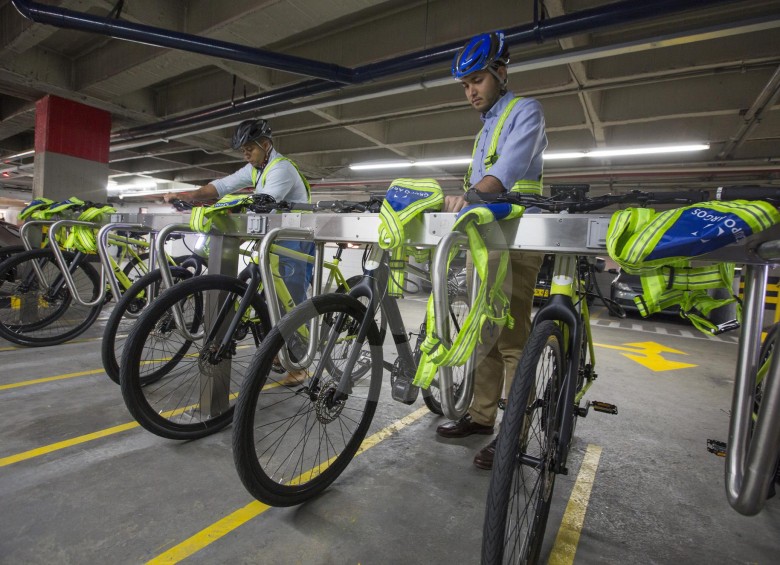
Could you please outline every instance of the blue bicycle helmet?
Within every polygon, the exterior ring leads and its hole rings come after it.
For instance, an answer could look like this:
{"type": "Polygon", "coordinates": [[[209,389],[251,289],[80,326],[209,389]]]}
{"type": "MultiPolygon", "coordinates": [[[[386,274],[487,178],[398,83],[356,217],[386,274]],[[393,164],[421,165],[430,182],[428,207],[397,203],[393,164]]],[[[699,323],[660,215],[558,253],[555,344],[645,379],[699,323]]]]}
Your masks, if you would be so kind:
{"type": "Polygon", "coordinates": [[[248,143],[264,138],[272,139],[272,134],[270,126],[266,120],[262,119],[250,119],[241,122],[237,127],[232,138],[232,149],[239,149],[248,143]]]}
{"type": "Polygon", "coordinates": [[[483,70],[490,70],[496,77],[495,68],[499,65],[506,65],[509,61],[509,55],[503,32],[492,32],[475,36],[464,45],[455,55],[452,66],[452,74],[454,78],[461,79],[475,72],[483,70]]]}

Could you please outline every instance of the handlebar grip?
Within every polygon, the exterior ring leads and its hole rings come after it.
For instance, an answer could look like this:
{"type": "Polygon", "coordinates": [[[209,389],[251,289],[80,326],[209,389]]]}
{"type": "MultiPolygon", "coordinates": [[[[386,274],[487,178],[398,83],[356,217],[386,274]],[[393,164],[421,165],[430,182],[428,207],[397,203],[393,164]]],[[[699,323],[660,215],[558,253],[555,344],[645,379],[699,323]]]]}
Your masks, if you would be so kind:
{"type": "Polygon", "coordinates": [[[780,187],[775,187],[753,185],[749,186],[736,186],[720,187],[715,191],[715,200],[727,201],[740,199],[749,200],[765,200],[775,202],[780,202],[780,187]]]}
{"type": "Polygon", "coordinates": [[[703,190],[692,190],[690,191],[671,191],[667,193],[663,192],[649,194],[649,201],[656,203],[691,203],[704,202],[712,199],[710,192],[703,190]]]}
{"type": "Polygon", "coordinates": [[[465,199],[468,203],[473,204],[495,202],[503,199],[505,195],[502,193],[490,193],[478,191],[474,189],[470,189],[465,194],[465,199]]]}

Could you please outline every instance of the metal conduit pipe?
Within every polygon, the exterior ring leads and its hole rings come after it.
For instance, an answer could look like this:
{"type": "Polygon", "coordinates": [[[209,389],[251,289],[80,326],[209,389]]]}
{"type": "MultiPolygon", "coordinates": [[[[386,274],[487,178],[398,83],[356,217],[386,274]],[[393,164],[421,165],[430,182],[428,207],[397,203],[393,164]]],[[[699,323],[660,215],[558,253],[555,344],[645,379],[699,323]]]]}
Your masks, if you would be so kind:
{"type": "Polygon", "coordinates": [[[112,37],[156,46],[181,50],[221,58],[314,77],[327,78],[329,82],[347,83],[352,81],[353,70],[337,65],[240,45],[219,40],[116,19],[95,16],[85,13],[42,4],[28,0],[12,0],[12,3],[22,16],[35,22],[62,28],[96,33],[112,37]]]}
{"type": "MultiPolygon", "coordinates": [[[[235,104],[230,103],[149,125],[129,129],[114,135],[112,139],[118,141],[166,132],[261,108],[303,96],[308,96],[338,89],[344,84],[358,84],[449,61],[463,41],[455,42],[351,69],[325,63],[284,55],[178,32],[112,19],[93,16],[25,0],[11,0],[14,7],[25,17],[33,21],[71,29],[98,33],[128,40],[252,63],[271,68],[320,78],[267,92],[235,104]]],[[[558,39],[579,33],[652,17],[656,17],[695,8],[736,1],[732,0],[626,0],[516,27],[505,30],[509,46],[552,39],[558,39]]]]}

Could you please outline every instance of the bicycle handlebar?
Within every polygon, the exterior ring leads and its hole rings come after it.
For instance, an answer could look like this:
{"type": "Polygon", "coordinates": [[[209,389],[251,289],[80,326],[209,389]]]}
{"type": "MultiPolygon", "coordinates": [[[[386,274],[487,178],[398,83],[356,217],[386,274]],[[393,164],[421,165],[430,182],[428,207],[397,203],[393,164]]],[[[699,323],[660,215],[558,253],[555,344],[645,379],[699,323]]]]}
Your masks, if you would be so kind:
{"type": "Polygon", "coordinates": [[[780,204],[780,188],[756,186],[734,186],[716,188],[714,199],[709,190],[650,192],[636,190],[620,195],[607,194],[590,198],[576,199],[555,199],[538,195],[518,193],[486,193],[471,189],[465,195],[466,201],[472,204],[497,202],[510,203],[526,206],[533,206],[553,212],[567,211],[572,212],[582,212],[596,210],[615,204],[636,204],[642,206],[664,203],[673,204],[691,204],[713,200],[723,201],[740,199],[755,200],[764,200],[780,204]]]}

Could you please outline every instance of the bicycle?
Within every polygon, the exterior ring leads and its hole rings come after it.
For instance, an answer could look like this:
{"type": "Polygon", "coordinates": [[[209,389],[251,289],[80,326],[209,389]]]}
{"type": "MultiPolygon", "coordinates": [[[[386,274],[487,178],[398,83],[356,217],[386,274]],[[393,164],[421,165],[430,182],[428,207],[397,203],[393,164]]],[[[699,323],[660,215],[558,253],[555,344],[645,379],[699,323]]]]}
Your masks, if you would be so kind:
{"type": "MultiPolygon", "coordinates": [[[[104,280],[91,263],[90,255],[85,251],[61,251],[57,245],[49,245],[45,247],[18,252],[0,263],[0,279],[2,286],[0,293],[0,336],[16,344],[33,347],[59,344],[74,338],[88,329],[98,316],[107,297],[104,280]]],[[[123,250],[123,257],[128,258],[123,266],[112,259],[111,268],[125,289],[131,286],[132,278],[139,275],[143,259],[140,250],[149,245],[139,238],[115,237],[111,243],[123,250]]],[[[84,213],[97,207],[89,203],[70,209],[84,213]]],[[[52,229],[57,223],[46,222],[52,229]]]]}
{"type": "MultiPolygon", "coordinates": [[[[130,412],[141,425],[153,433],[169,439],[196,439],[215,432],[230,423],[237,392],[246,372],[249,360],[272,326],[269,304],[279,302],[288,310],[294,303],[278,271],[272,278],[272,286],[263,288],[259,262],[252,261],[238,277],[219,274],[202,275],[172,286],[149,305],[138,319],[126,341],[120,364],[120,384],[124,400],[130,412]]],[[[328,283],[344,293],[352,279],[345,280],[338,267],[345,246],[339,246],[333,261],[323,263],[329,271],[328,283]]],[[[271,252],[311,262],[316,258],[282,247],[272,247],[271,252]]],[[[282,366],[276,363],[277,374],[283,375],[282,366]]],[[[281,208],[289,207],[288,203],[276,203],[281,208]]],[[[315,273],[315,289],[319,285],[315,273]]]]}
{"type": "MultiPolygon", "coordinates": [[[[377,246],[370,246],[364,264],[364,276],[348,293],[317,296],[299,305],[282,318],[268,334],[253,359],[239,393],[234,420],[233,443],[234,462],[243,484],[254,497],[269,505],[286,506],[300,504],[321,492],[340,475],[354,456],[367,432],[375,412],[384,369],[381,335],[374,317],[380,310],[392,335],[398,358],[390,368],[394,399],[409,404],[414,402],[417,392],[411,385],[417,368],[417,363],[395,299],[385,292],[390,274],[385,253],[377,246]],[[275,358],[285,359],[287,350],[294,354],[296,367],[302,370],[301,380],[293,386],[276,386],[273,375],[275,358]]],[[[453,389],[459,402],[471,395],[470,387],[456,383],[453,389]]],[[[457,332],[464,313],[459,308],[450,310],[457,332]]],[[[465,305],[462,296],[452,304],[465,305]]]]}
{"type": "MultiPolygon", "coordinates": [[[[595,367],[587,304],[576,268],[577,260],[573,255],[557,255],[554,268],[554,281],[548,301],[537,313],[511,388],[503,420],[498,434],[495,459],[488,493],[483,531],[482,563],[536,563],[540,553],[557,474],[565,473],[570,446],[577,419],[586,416],[591,406],[595,411],[617,414],[617,406],[593,401],[581,406],[582,399],[596,378],[595,367]]],[[[611,204],[634,203],[646,204],[661,202],[690,203],[707,201],[710,195],[704,191],[660,194],[634,192],[627,195],[609,195],[593,198],[570,198],[560,201],[510,194],[491,199],[528,206],[533,205],[554,212],[575,212],[599,209],[611,204]]],[[[719,195],[722,200],[741,198],[742,194],[724,192],[719,195]]],[[[470,192],[471,201],[489,200],[487,195],[470,192]]]]}

